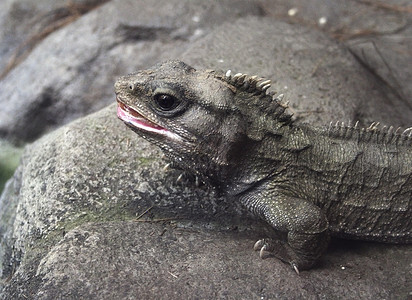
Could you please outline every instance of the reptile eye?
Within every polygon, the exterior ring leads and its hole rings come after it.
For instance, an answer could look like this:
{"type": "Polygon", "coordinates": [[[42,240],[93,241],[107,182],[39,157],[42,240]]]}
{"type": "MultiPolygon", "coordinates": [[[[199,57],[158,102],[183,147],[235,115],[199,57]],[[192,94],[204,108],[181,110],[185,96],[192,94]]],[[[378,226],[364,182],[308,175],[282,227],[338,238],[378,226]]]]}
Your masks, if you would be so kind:
{"type": "Polygon", "coordinates": [[[166,94],[158,94],[154,96],[154,99],[159,108],[164,111],[168,111],[172,110],[177,107],[178,103],[179,105],[179,101],[176,97],[166,94]]]}

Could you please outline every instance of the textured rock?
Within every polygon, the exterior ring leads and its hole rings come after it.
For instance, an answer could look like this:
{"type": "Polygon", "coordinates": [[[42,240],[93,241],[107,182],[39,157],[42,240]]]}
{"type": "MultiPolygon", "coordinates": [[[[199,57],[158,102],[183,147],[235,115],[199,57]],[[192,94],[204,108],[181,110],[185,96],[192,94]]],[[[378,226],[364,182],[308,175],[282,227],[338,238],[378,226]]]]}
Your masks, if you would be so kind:
{"type": "Polygon", "coordinates": [[[21,56],[28,50],[32,49],[44,36],[68,22],[70,18],[74,18],[74,14],[82,14],[102,3],[108,0],[75,0],[69,2],[65,0],[44,0],[40,1],[22,0],[2,0],[0,4],[0,74],[3,74],[6,70],[13,57],[21,56]]]}
{"type": "Polygon", "coordinates": [[[0,136],[16,143],[31,141],[50,130],[105,106],[111,101],[111,85],[116,77],[170,58],[186,58],[191,63],[198,66],[230,68],[254,72],[278,79],[277,89],[285,92],[295,105],[295,110],[310,121],[344,117],[343,122],[358,120],[368,123],[373,121],[407,126],[412,111],[409,67],[411,60],[408,49],[410,25],[407,9],[402,1],[393,1],[387,5],[368,2],[351,2],[351,5],[322,0],[300,1],[275,0],[235,1],[123,1],[113,0],[100,6],[105,0],[50,1],[44,0],[39,2],[7,0],[0,3],[0,68],[4,68],[12,55],[32,46],[33,37],[36,46],[23,61],[12,69],[0,82],[0,136]],[[361,62],[362,66],[348,53],[319,32],[323,30],[332,38],[345,40],[352,54],[361,62]],[[244,21],[238,19],[251,15],[258,16],[267,15],[259,27],[260,19],[244,21]],[[329,114],[338,99],[338,113],[329,114]],[[291,7],[296,9],[296,15],[287,16],[291,7]],[[297,23],[295,27],[287,25],[279,20],[297,23]],[[323,16],[327,22],[322,26],[317,23],[323,16]],[[212,63],[220,58],[227,63],[212,63]],[[203,39],[214,28],[216,32],[203,39]],[[309,88],[313,85],[319,90],[309,88]]]}
{"type": "Polygon", "coordinates": [[[260,9],[251,2],[239,0],[235,1],[183,1],[113,0],[47,36],[30,54],[24,61],[12,70],[8,74],[0,83],[0,135],[15,141],[31,141],[50,129],[103,107],[111,101],[112,83],[118,75],[127,73],[142,67],[146,67],[160,60],[178,56],[188,44],[201,37],[217,25],[250,14],[260,14],[260,9]]]}
{"type": "Polygon", "coordinates": [[[194,42],[188,50],[182,55],[183,60],[194,66],[205,66],[224,70],[231,69],[235,72],[244,72],[266,77],[272,80],[272,89],[280,93],[284,93],[297,117],[313,124],[325,125],[332,121],[356,122],[360,121],[363,126],[375,121],[396,126],[411,126],[412,107],[383,86],[376,78],[364,69],[348,50],[330,39],[320,32],[297,24],[293,25],[270,18],[263,18],[249,17],[240,19],[232,24],[225,24],[204,38],[194,42]]]}
{"type": "Polygon", "coordinates": [[[410,109],[412,106],[412,86],[410,83],[412,79],[412,71],[410,67],[412,64],[412,55],[406,55],[412,47],[412,40],[409,38],[412,34],[412,25],[399,30],[390,35],[377,36],[373,38],[360,38],[354,39],[348,42],[349,49],[369,71],[377,77],[377,81],[381,83],[392,95],[390,104],[398,108],[406,107],[410,109]]]}
{"type": "Polygon", "coordinates": [[[46,136],[27,148],[15,177],[8,185],[0,201],[1,263],[3,290],[0,294],[4,299],[104,299],[167,298],[172,299],[191,298],[231,298],[248,299],[258,297],[266,299],[281,298],[317,298],[376,299],[404,298],[411,290],[409,284],[412,278],[409,265],[412,247],[335,240],[317,268],[297,276],[286,264],[274,259],[261,260],[252,247],[257,237],[266,236],[272,232],[265,225],[251,217],[236,203],[229,203],[210,192],[206,187],[196,188],[193,181],[176,184],[178,172],[161,170],[165,163],[157,149],[138,137],[116,119],[114,104],[103,110],[62,128],[46,136]]]}
{"type": "Polygon", "coordinates": [[[14,147],[8,143],[0,139],[0,195],[4,187],[5,182],[13,175],[14,171],[19,164],[19,160],[22,150],[22,149],[14,147]]]}
{"type": "MultiPolygon", "coordinates": [[[[380,88],[373,87],[380,94],[384,94],[387,102],[385,106],[400,113],[404,120],[398,124],[408,121],[408,116],[412,107],[412,76],[411,72],[412,56],[409,50],[412,46],[412,42],[410,38],[412,29],[410,1],[401,0],[379,1],[342,1],[316,0],[307,1],[295,0],[261,0],[261,4],[265,14],[278,19],[302,25],[305,27],[316,28],[334,39],[342,42],[369,73],[369,76],[380,88]],[[402,114],[406,110],[407,114],[402,114]]],[[[373,102],[362,106],[362,113],[369,110],[371,114],[381,114],[387,111],[378,103],[373,102]]],[[[399,118],[395,115],[395,120],[399,118]]],[[[404,125],[409,126],[408,122],[404,125]]]]}

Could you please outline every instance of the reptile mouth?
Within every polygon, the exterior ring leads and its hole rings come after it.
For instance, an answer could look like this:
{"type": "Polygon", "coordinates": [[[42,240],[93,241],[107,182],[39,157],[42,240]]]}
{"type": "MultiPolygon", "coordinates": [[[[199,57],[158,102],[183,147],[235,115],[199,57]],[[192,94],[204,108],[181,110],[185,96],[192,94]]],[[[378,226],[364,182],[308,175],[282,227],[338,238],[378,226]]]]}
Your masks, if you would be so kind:
{"type": "Polygon", "coordinates": [[[151,132],[172,138],[176,139],[181,137],[171,132],[165,128],[149,120],[137,111],[129,106],[125,104],[118,98],[116,98],[117,102],[117,117],[128,125],[141,131],[151,132]]]}

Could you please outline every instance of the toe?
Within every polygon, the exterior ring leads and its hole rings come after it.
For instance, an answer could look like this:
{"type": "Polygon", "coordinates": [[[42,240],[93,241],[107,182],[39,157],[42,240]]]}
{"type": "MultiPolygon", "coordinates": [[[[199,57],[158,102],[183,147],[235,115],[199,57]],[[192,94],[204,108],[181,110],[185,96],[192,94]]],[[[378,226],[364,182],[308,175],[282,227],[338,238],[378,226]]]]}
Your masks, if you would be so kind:
{"type": "Polygon", "coordinates": [[[255,251],[260,251],[265,244],[265,243],[264,239],[261,239],[259,240],[255,243],[253,248],[254,248],[255,251]]]}

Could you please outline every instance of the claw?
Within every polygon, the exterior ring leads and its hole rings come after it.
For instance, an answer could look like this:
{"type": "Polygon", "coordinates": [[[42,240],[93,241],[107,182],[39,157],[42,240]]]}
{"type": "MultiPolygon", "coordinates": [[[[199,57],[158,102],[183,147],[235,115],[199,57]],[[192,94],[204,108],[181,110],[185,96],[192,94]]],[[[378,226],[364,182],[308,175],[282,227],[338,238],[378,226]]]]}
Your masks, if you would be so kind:
{"type": "Polygon", "coordinates": [[[258,240],[254,245],[254,250],[260,252],[259,254],[261,259],[265,259],[270,256],[271,256],[271,251],[268,250],[268,246],[266,243],[265,239],[260,239],[262,240],[258,240]]]}
{"type": "Polygon", "coordinates": [[[297,263],[291,262],[291,265],[295,271],[298,275],[300,274],[299,270],[296,264],[297,263]]]}
{"type": "Polygon", "coordinates": [[[260,249],[260,253],[259,254],[261,259],[265,259],[271,256],[271,252],[267,250],[267,245],[265,245],[260,249]]]}
{"type": "Polygon", "coordinates": [[[255,251],[257,251],[261,250],[264,245],[264,243],[265,243],[263,239],[259,240],[255,243],[253,248],[254,248],[255,251]]]}
{"type": "MultiPolygon", "coordinates": [[[[289,262],[290,265],[297,274],[300,275],[300,273],[297,262],[291,258],[287,252],[286,253],[286,249],[278,249],[273,245],[273,241],[270,239],[260,239],[255,243],[253,247],[255,251],[259,251],[259,254],[261,259],[265,259],[269,257],[276,257],[285,262],[289,262]]],[[[277,245],[281,247],[283,245],[277,245]]]]}
{"type": "Polygon", "coordinates": [[[181,182],[184,175],[182,174],[180,174],[176,180],[176,183],[180,183],[181,182]]]}

